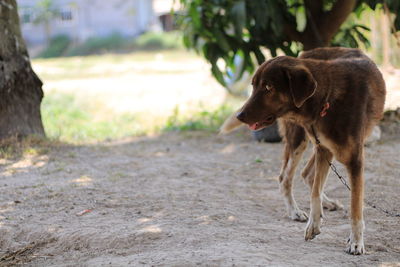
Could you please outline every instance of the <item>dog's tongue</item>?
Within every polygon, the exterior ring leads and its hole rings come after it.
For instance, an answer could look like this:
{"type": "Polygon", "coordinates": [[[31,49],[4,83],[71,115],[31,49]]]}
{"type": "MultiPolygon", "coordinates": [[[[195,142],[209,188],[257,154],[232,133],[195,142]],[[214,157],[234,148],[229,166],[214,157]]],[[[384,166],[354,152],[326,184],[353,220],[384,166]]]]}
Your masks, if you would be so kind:
{"type": "Polygon", "coordinates": [[[258,126],[258,123],[255,123],[248,126],[251,130],[256,130],[258,126]]]}

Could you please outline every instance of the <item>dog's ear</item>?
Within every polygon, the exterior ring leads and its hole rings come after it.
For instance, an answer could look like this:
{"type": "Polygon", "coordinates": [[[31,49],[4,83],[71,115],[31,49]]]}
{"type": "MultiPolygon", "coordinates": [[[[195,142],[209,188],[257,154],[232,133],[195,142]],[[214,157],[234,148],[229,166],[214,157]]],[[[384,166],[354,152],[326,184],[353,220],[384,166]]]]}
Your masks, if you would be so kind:
{"type": "Polygon", "coordinates": [[[290,93],[292,97],[294,103],[297,108],[301,107],[307,99],[311,97],[315,92],[317,85],[317,83],[309,70],[305,67],[300,67],[297,66],[293,67],[286,68],[286,72],[290,89],[290,93]]]}

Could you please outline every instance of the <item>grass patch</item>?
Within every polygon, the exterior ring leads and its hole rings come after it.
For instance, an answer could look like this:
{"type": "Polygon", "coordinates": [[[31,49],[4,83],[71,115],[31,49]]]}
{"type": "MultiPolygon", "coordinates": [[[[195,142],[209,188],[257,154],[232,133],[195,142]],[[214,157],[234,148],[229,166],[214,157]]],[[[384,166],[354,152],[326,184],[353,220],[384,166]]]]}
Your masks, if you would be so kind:
{"type": "Polygon", "coordinates": [[[183,47],[182,35],[177,32],[148,32],[138,37],[134,42],[134,48],[141,50],[155,50],[176,49],[182,49],[183,47]]]}
{"type": "Polygon", "coordinates": [[[118,33],[114,33],[108,36],[102,37],[91,37],[84,42],[79,44],[74,44],[68,36],[62,35],[57,36],[51,40],[50,44],[36,57],[40,58],[61,57],[84,56],[111,53],[127,53],[135,51],[145,51],[183,49],[181,32],[147,32],[135,38],[127,38],[118,33]]]}
{"type": "MultiPolygon", "coordinates": [[[[43,122],[47,136],[53,140],[58,140],[65,143],[79,144],[118,139],[126,137],[161,133],[167,131],[182,131],[197,130],[214,131],[218,129],[225,119],[233,110],[229,105],[236,106],[235,100],[228,99],[229,104],[218,108],[210,108],[207,104],[191,104],[188,110],[177,109],[172,113],[169,107],[160,111],[149,103],[148,110],[144,107],[134,108],[129,112],[129,107],[113,109],[119,104],[113,101],[108,103],[107,93],[102,87],[98,94],[96,90],[84,92],[85,87],[90,85],[93,78],[100,77],[106,80],[118,79],[130,75],[147,75],[150,82],[160,74],[171,75],[171,71],[178,73],[185,71],[186,65],[198,63],[198,56],[183,50],[170,50],[155,53],[150,51],[138,52],[127,54],[108,54],[92,56],[45,59],[35,59],[32,63],[36,72],[46,84],[45,93],[41,108],[43,122]],[[173,61],[175,68],[154,68],[160,63],[166,65],[173,61]],[[80,79],[89,79],[84,81],[84,85],[80,88],[80,79]],[[74,81],[70,87],[65,86],[64,81],[68,83],[74,81]],[[127,114],[117,110],[128,110],[127,114]]],[[[135,86],[131,86],[132,90],[141,90],[141,81],[135,86]]],[[[141,100],[132,98],[132,105],[141,100]]],[[[121,90],[117,92],[123,98],[125,93],[121,90]]],[[[199,103],[206,100],[198,99],[199,103]]],[[[96,81],[92,84],[95,89],[96,81]]],[[[187,71],[198,71],[191,69],[187,71]]],[[[114,90],[110,86],[110,91],[114,90]]],[[[143,89],[143,94],[147,93],[143,89]]]]}
{"type": "MultiPolygon", "coordinates": [[[[181,113],[177,107],[171,116],[157,117],[147,114],[121,114],[106,112],[104,107],[80,101],[72,95],[56,92],[52,92],[47,94],[42,103],[42,118],[46,133],[48,138],[66,143],[78,144],[110,140],[131,136],[138,136],[156,133],[175,131],[217,131],[224,121],[235,109],[229,105],[223,105],[216,109],[211,111],[201,110],[181,113]]],[[[36,152],[26,151],[31,154],[36,152]]]]}
{"type": "MultiPolygon", "coordinates": [[[[80,79],[117,76],[134,72],[131,67],[121,71],[121,66],[132,66],[139,65],[142,63],[157,62],[161,59],[166,62],[172,61],[176,63],[188,63],[199,58],[194,53],[181,50],[169,50],[157,53],[146,51],[135,52],[127,54],[111,54],[84,56],[43,59],[36,59],[32,60],[32,65],[36,73],[45,81],[54,81],[74,79],[80,79]],[[104,70],[99,70],[99,67],[107,67],[107,71],[105,74],[104,70]]],[[[143,67],[143,74],[152,74],[156,72],[149,66],[147,67],[143,67]]],[[[158,74],[171,74],[171,70],[163,70],[158,72],[158,74]]]]}
{"type": "Polygon", "coordinates": [[[130,40],[125,38],[118,33],[114,33],[109,36],[105,37],[94,37],[90,38],[83,43],[74,47],[70,49],[66,52],[65,56],[77,56],[88,55],[108,53],[114,51],[119,51],[124,49],[128,49],[131,45],[130,44],[130,40]]]}
{"type": "Polygon", "coordinates": [[[59,57],[63,55],[66,50],[67,50],[71,43],[71,41],[68,36],[64,35],[59,35],[51,39],[50,43],[46,49],[40,53],[37,57],[40,58],[46,58],[59,57]]]}
{"type": "Polygon", "coordinates": [[[124,114],[115,116],[111,119],[103,119],[96,118],[96,109],[102,107],[91,107],[90,103],[84,103],[76,99],[73,95],[57,93],[56,92],[47,94],[42,103],[42,118],[47,136],[51,139],[55,139],[64,142],[75,143],[99,141],[103,141],[110,138],[114,139],[123,137],[143,134],[139,123],[133,114],[124,114]]]}
{"type": "Polygon", "coordinates": [[[216,109],[212,111],[208,111],[204,110],[193,114],[184,114],[180,113],[178,108],[175,109],[173,115],[168,118],[165,126],[162,131],[189,131],[198,130],[213,131],[217,131],[222,124],[226,118],[234,112],[234,108],[232,106],[225,104],[216,109]]]}
{"type": "Polygon", "coordinates": [[[32,135],[22,138],[13,137],[1,140],[0,145],[0,158],[5,159],[15,159],[24,156],[35,156],[47,154],[52,146],[59,144],[56,142],[50,141],[44,138],[32,135]]]}

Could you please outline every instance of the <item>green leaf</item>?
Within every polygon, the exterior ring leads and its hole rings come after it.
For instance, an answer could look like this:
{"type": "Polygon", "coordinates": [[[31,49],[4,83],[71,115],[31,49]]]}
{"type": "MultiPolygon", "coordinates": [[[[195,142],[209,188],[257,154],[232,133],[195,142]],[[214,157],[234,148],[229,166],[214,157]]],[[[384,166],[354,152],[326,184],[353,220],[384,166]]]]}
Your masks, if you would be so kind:
{"type": "Polygon", "coordinates": [[[364,0],[361,2],[363,2],[368,5],[371,9],[375,10],[377,5],[381,3],[381,1],[377,0],[364,0]]]}
{"type": "Polygon", "coordinates": [[[351,47],[356,48],[360,47],[358,45],[358,44],[357,40],[349,33],[347,34],[347,38],[351,47]]]}
{"type": "Polygon", "coordinates": [[[283,29],[283,25],[285,24],[283,20],[283,11],[282,11],[278,1],[271,1],[270,0],[269,11],[271,18],[270,24],[273,31],[274,31],[275,35],[280,36],[282,33],[283,29]]]}
{"type": "Polygon", "coordinates": [[[248,19],[254,19],[255,27],[262,29],[266,29],[267,27],[268,21],[270,16],[269,15],[269,9],[268,4],[264,1],[260,1],[248,0],[247,3],[248,7],[248,11],[252,12],[251,13],[251,16],[247,16],[248,19]]]}
{"type": "Polygon", "coordinates": [[[192,3],[189,8],[188,13],[192,21],[194,27],[196,28],[200,28],[202,27],[201,22],[200,16],[201,12],[201,7],[197,6],[193,3],[192,3]]]}
{"type": "Polygon", "coordinates": [[[275,47],[271,47],[270,50],[272,57],[276,57],[277,55],[276,48],[275,47]]]}
{"type": "Polygon", "coordinates": [[[249,60],[251,65],[251,61],[250,56],[248,53],[248,51],[240,51],[242,52],[241,55],[240,55],[243,61],[241,63],[234,72],[238,74],[235,80],[238,81],[242,78],[245,71],[246,71],[246,68],[249,64],[249,60]]]}
{"type": "Polygon", "coordinates": [[[217,28],[215,28],[213,29],[214,37],[215,37],[218,44],[222,49],[224,51],[227,53],[230,51],[230,46],[225,35],[222,31],[217,28]]]}
{"type": "MultiPolygon", "coordinates": [[[[273,57],[277,56],[277,50],[282,51],[287,55],[296,56],[302,48],[302,44],[290,39],[284,32],[284,27],[289,26],[301,32],[306,28],[306,17],[304,5],[304,0],[179,0],[183,8],[182,12],[177,13],[179,25],[183,28],[185,46],[194,48],[201,53],[212,66],[211,70],[214,76],[223,85],[225,76],[232,71],[236,73],[235,77],[241,76],[244,71],[252,72],[256,62],[260,64],[265,60],[262,50],[267,48],[273,57]],[[237,66],[234,59],[237,54],[243,57],[243,63],[237,66]],[[224,60],[225,66],[217,65],[217,60],[224,60]]],[[[366,31],[370,30],[363,25],[359,25],[349,18],[341,28],[330,43],[350,47],[357,47],[362,44],[369,47],[368,35],[366,31]]],[[[358,0],[352,14],[361,18],[369,8],[375,9],[382,8],[383,0],[358,0]]],[[[400,30],[400,6],[400,0],[385,0],[392,14],[396,15],[394,22],[396,29],[400,30]]],[[[337,0],[314,0],[323,2],[324,11],[330,10],[337,0]]]]}
{"type": "Polygon", "coordinates": [[[362,29],[367,31],[371,31],[370,28],[364,25],[358,24],[357,24],[352,27],[358,28],[362,28],[362,29]]]}
{"type": "Polygon", "coordinates": [[[370,45],[371,45],[369,40],[357,29],[357,26],[356,28],[355,26],[354,31],[358,39],[363,43],[366,48],[370,47],[370,45]]]}
{"type": "Polygon", "coordinates": [[[226,86],[226,84],[224,78],[224,77],[221,71],[217,65],[216,62],[212,64],[212,66],[211,70],[213,75],[221,85],[226,86]]]}
{"type": "Polygon", "coordinates": [[[400,31],[400,10],[399,10],[396,17],[394,21],[394,25],[397,31],[400,31]]]}
{"type": "Polygon", "coordinates": [[[354,11],[353,11],[357,18],[361,18],[362,13],[365,11],[365,6],[361,4],[357,7],[356,7],[354,11]]]}
{"type": "Polygon", "coordinates": [[[261,65],[264,61],[265,63],[265,57],[261,51],[259,47],[256,46],[253,50],[253,52],[256,57],[258,64],[261,65]]]}
{"type": "Polygon", "coordinates": [[[244,0],[242,0],[235,3],[232,8],[231,11],[233,22],[236,37],[238,38],[242,38],[243,34],[243,28],[245,27],[246,19],[246,5],[244,0]]]}

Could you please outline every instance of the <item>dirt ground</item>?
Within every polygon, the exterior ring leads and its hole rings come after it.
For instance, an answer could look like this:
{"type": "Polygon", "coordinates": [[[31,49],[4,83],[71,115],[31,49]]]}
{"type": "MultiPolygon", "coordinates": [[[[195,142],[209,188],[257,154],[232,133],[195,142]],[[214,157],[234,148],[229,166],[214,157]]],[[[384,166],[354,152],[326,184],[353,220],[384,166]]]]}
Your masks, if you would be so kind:
{"type": "MultiPolygon", "coordinates": [[[[365,207],[366,228],[365,237],[367,256],[351,256],[344,253],[346,239],[350,231],[348,216],[349,194],[337,178],[331,174],[326,189],[327,195],[341,201],[345,206],[344,210],[326,212],[321,234],[314,240],[305,243],[303,236],[305,224],[288,220],[278,188],[277,177],[280,167],[282,144],[260,144],[252,141],[247,131],[240,130],[228,136],[218,136],[213,133],[196,132],[176,133],[82,146],[54,146],[46,154],[25,156],[14,160],[0,159],[0,265],[49,266],[264,266],[400,266],[400,218],[389,217],[370,207],[365,207]]],[[[366,198],[377,205],[400,214],[399,141],[391,139],[366,149],[366,198]]],[[[301,208],[308,212],[308,189],[298,176],[295,185],[295,195],[301,208]]]]}

